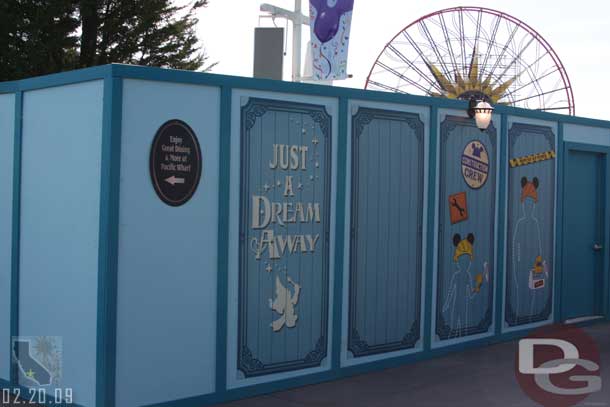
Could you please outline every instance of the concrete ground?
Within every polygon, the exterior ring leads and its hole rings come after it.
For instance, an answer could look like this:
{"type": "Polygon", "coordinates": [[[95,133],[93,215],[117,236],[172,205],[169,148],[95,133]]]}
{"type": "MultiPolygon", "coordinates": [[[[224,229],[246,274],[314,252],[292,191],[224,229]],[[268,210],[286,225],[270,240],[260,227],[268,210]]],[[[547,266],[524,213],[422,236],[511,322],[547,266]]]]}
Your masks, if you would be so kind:
{"type": "MultiPolygon", "coordinates": [[[[467,351],[400,367],[353,377],[337,381],[319,384],[219,405],[225,407],[400,407],[537,407],[522,391],[515,378],[514,361],[517,343],[513,341],[476,350],[467,351]]],[[[580,406],[587,407],[610,407],[610,324],[605,323],[584,329],[598,342],[601,354],[602,391],[589,396],[580,406]]]]}

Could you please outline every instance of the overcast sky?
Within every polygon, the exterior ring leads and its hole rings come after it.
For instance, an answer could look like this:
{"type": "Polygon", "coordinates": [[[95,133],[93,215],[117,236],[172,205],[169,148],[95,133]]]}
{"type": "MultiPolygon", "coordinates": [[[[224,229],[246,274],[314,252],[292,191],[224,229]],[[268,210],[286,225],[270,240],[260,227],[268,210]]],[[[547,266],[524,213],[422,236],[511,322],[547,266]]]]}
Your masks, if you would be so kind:
{"type": "MultiPolygon", "coordinates": [[[[539,33],[549,42],[563,62],[572,84],[577,115],[610,120],[610,100],[608,96],[610,84],[610,5],[607,1],[597,0],[568,1],[564,0],[539,0],[485,1],[471,0],[463,4],[445,0],[355,0],[348,66],[348,72],[354,75],[353,79],[334,82],[335,86],[345,86],[363,88],[369,71],[380,51],[393,36],[416,19],[433,11],[461,5],[490,7],[509,14],[525,22],[539,33]]],[[[198,33],[212,61],[220,61],[212,72],[232,75],[252,76],[254,33],[255,26],[272,26],[270,19],[260,19],[260,4],[269,3],[285,8],[294,8],[294,0],[210,0],[210,5],[199,13],[198,33]]],[[[290,54],[285,61],[285,79],[290,79],[290,54]]],[[[303,0],[304,13],[308,14],[309,0],[303,0]]],[[[285,20],[276,19],[277,26],[285,26],[285,20]]],[[[303,33],[308,37],[308,26],[303,33]]]]}

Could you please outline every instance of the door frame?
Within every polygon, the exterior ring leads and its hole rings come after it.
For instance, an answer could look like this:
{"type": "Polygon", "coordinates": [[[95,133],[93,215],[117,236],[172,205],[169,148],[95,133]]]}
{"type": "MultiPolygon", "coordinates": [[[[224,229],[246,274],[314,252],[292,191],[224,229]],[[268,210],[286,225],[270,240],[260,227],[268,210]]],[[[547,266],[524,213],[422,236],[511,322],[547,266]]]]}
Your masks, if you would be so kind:
{"type": "MultiPolygon", "coordinates": [[[[569,153],[572,151],[591,153],[597,153],[602,155],[602,174],[604,185],[602,190],[606,192],[601,196],[602,214],[603,223],[602,242],[604,249],[602,263],[602,286],[600,315],[602,315],[608,320],[610,320],[610,247],[607,246],[610,244],[610,211],[608,206],[610,202],[610,188],[608,188],[610,177],[610,167],[609,163],[610,151],[610,146],[595,145],[586,143],[570,142],[563,142],[563,149],[562,172],[563,176],[561,180],[562,200],[562,207],[565,207],[566,197],[568,192],[565,187],[565,175],[568,165],[569,153]]],[[[561,237],[561,260],[560,258],[561,269],[556,282],[559,286],[558,307],[560,323],[564,321],[563,286],[564,281],[563,274],[566,269],[566,256],[564,256],[565,244],[565,239],[564,226],[567,215],[565,209],[562,213],[560,229],[561,237]]]]}

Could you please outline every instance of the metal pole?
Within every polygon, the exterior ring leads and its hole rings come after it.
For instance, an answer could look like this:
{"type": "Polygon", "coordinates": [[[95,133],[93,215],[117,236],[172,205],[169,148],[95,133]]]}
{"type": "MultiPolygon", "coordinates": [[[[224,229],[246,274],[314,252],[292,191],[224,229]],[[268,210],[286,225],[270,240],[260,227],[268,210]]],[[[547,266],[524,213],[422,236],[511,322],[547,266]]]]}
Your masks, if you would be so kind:
{"type": "Polygon", "coordinates": [[[301,82],[301,48],[302,22],[300,17],[302,14],[302,0],[295,0],[295,13],[299,18],[292,19],[293,25],[293,40],[292,71],[292,80],[295,82],[301,82]]]}

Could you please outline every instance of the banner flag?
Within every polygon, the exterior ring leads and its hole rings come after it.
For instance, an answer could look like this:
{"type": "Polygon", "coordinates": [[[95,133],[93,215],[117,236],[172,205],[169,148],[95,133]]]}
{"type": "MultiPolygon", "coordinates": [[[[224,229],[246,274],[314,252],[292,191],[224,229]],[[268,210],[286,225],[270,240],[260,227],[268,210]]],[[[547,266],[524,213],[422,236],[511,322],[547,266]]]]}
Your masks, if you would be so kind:
{"type": "Polygon", "coordinates": [[[354,0],[310,0],[311,56],[313,63],[313,80],[338,80],[347,78],[347,65],[349,40],[354,0]]]}

